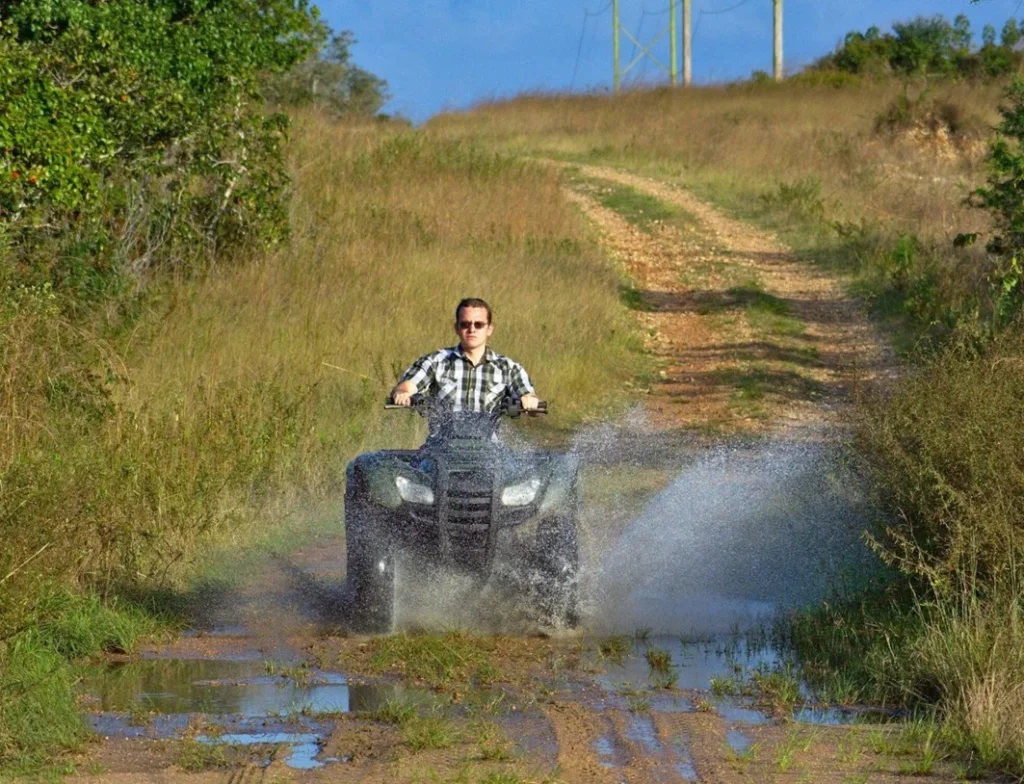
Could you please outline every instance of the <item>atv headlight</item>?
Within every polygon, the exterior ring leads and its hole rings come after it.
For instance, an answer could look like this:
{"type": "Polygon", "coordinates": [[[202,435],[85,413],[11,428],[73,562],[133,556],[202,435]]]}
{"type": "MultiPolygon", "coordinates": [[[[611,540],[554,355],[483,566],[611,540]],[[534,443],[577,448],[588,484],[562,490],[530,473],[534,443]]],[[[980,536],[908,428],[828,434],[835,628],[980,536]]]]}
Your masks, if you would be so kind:
{"type": "Polygon", "coordinates": [[[429,487],[415,482],[403,476],[396,476],[395,481],[399,494],[404,501],[417,504],[434,504],[434,493],[429,487]]]}
{"type": "Polygon", "coordinates": [[[506,506],[524,506],[533,502],[541,485],[541,480],[535,477],[523,482],[508,486],[502,490],[501,497],[502,504],[506,506]]]}

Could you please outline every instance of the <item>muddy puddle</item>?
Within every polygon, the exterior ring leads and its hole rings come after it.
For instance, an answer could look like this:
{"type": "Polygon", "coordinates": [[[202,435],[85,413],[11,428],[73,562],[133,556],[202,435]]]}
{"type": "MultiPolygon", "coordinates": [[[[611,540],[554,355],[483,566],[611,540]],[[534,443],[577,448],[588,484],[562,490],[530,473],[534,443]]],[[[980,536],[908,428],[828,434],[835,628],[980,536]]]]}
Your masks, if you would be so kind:
{"type": "Polygon", "coordinates": [[[784,665],[781,653],[766,644],[754,644],[745,639],[723,642],[711,639],[690,642],[682,636],[650,635],[639,639],[627,639],[628,653],[618,658],[612,652],[597,650],[588,663],[605,671],[597,677],[598,682],[608,690],[615,691],[631,685],[649,688],[667,685],[666,676],[674,680],[671,684],[675,689],[706,691],[717,681],[732,681],[752,672],[777,670],[784,665]],[[667,655],[667,667],[663,672],[650,665],[649,657],[667,655]]]}
{"type": "MultiPolygon", "coordinates": [[[[700,701],[705,709],[709,707],[725,721],[735,727],[763,725],[782,718],[758,708],[752,695],[751,678],[754,674],[789,673],[787,658],[759,635],[694,641],[682,636],[646,635],[621,638],[620,647],[597,647],[586,661],[587,666],[600,672],[594,677],[605,695],[598,707],[642,709],[665,713],[687,713],[697,711],[696,701],[700,701]]],[[[795,680],[803,702],[792,709],[791,718],[798,723],[836,726],[863,723],[884,723],[899,719],[896,715],[865,706],[849,707],[815,705],[813,692],[805,682],[795,680]]]]}
{"type": "Polygon", "coordinates": [[[431,693],[389,684],[352,683],[342,674],[296,666],[254,661],[187,659],[145,659],[127,662],[118,662],[86,672],[80,685],[82,704],[87,711],[85,721],[96,733],[106,736],[154,738],[177,738],[189,728],[195,714],[203,714],[203,724],[213,723],[216,734],[197,734],[196,741],[246,746],[288,747],[287,765],[301,770],[341,760],[316,758],[332,727],[330,717],[350,713],[371,713],[393,700],[430,706],[436,699],[431,693]]]}

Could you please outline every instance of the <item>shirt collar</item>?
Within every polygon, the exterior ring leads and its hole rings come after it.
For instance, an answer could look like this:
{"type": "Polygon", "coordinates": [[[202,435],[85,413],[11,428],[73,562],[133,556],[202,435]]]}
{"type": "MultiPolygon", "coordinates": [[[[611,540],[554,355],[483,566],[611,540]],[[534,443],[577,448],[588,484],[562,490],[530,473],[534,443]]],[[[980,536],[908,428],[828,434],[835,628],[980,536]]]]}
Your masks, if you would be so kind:
{"type": "MultiPolygon", "coordinates": [[[[484,356],[479,364],[492,362],[500,356],[493,349],[489,347],[486,347],[484,356]]],[[[450,349],[450,353],[456,357],[469,361],[460,343],[450,349]]]]}

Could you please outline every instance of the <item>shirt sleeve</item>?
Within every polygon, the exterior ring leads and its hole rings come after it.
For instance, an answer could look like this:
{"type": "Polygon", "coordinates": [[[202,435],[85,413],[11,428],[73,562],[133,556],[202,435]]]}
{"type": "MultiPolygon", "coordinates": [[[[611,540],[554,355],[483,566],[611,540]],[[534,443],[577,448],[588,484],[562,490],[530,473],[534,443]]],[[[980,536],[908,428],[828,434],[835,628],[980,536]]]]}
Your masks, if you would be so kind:
{"type": "Polygon", "coordinates": [[[424,382],[429,382],[436,364],[438,353],[433,353],[422,356],[410,365],[399,380],[399,384],[409,381],[415,385],[417,394],[429,388],[430,384],[424,382]]]}
{"type": "Polygon", "coordinates": [[[527,394],[536,394],[534,387],[524,367],[515,361],[509,360],[510,368],[510,377],[511,387],[519,398],[527,394]]]}

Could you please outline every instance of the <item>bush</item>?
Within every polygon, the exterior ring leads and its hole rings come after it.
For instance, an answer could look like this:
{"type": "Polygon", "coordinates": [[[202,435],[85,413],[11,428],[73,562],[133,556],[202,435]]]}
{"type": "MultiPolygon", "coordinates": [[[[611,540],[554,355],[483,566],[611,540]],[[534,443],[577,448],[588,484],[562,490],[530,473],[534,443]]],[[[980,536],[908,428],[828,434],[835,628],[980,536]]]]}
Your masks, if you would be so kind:
{"type": "Polygon", "coordinates": [[[876,134],[891,136],[899,133],[917,129],[922,129],[934,134],[944,131],[953,137],[977,136],[979,122],[968,117],[961,106],[951,101],[933,98],[925,91],[912,99],[907,93],[899,94],[875,117],[874,130],[876,134]]]}
{"type": "Polygon", "coordinates": [[[998,337],[989,351],[981,355],[969,348],[955,346],[907,377],[889,398],[867,402],[860,419],[858,437],[860,449],[888,520],[876,536],[876,546],[882,557],[940,597],[958,594],[969,580],[971,589],[991,589],[1012,577],[1024,551],[1024,432],[1019,423],[1024,420],[1024,334],[1013,329],[998,337]]]}
{"type": "Polygon", "coordinates": [[[94,292],[99,280],[125,272],[143,273],[156,263],[190,261],[206,251],[279,241],[287,227],[283,197],[287,183],[282,157],[285,117],[264,114],[258,89],[261,72],[286,70],[306,55],[322,32],[306,0],[144,0],[112,0],[100,4],[89,0],[15,0],[0,5],[0,196],[0,228],[13,259],[15,280],[35,284],[47,281],[75,295],[94,292]]]}
{"type": "MultiPolygon", "coordinates": [[[[989,145],[987,186],[974,190],[968,201],[977,208],[988,210],[992,217],[994,232],[985,248],[997,262],[991,277],[996,294],[995,323],[997,327],[1004,326],[1015,318],[1024,303],[1024,267],[1021,259],[1024,255],[1024,193],[1020,185],[1024,177],[1024,80],[1016,78],[1006,90],[1006,102],[1000,108],[1001,120],[995,140],[989,145]]],[[[958,244],[971,244],[977,235],[960,235],[957,239],[958,244]]]]}
{"type": "Polygon", "coordinates": [[[875,26],[863,33],[854,31],[847,34],[842,45],[831,54],[819,60],[811,71],[834,71],[878,77],[892,74],[904,76],[955,76],[971,78],[998,78],[1014,72],[1020,65],[1024,56],[1016,47],[1020,40],[1020,32],[1015,20],[1010,19],[1004,27],[1001,40],[996,43],[994,30],[983,32],[981,47],[973,46],[969,19],[961,14],[951,23],[941,15],[923,16],[893,24],[892,33],[883,33],[875,26]]]}

